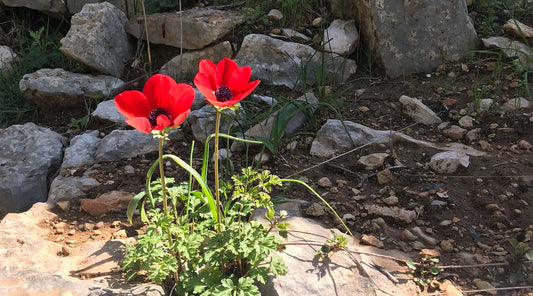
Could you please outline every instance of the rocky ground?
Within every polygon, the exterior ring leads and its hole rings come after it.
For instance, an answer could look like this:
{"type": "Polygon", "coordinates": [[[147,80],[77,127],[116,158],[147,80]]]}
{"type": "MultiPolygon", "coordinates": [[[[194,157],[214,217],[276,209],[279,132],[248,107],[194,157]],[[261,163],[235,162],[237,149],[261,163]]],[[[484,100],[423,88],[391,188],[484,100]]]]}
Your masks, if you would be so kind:
{"type": "MultiPolygon", "coordinates": [[[[497,86],[493,81],[490,57],[480,58],[471,63],[446,64],[437,72],[415,75],[405,79],[391,80],[384,78],[359,79],[355,77],[346,87],[347,91],[336,99],[342,99],[342,119],[360,123],[376,129],[400,131],[417,139],[444,144],[451,143],[450,134],[443,133],[452,125],[462,126],[455,139],[483,152],[485,156],[471,156],[467,167],[460,167],[452,173],[437,173],[429,167],[430,158],[439,151],[409,143],[395,142],[357,147],[339,157],[318,157],[310,155],[311,142],[309,138],[316,132],[310,124],[307,131],[285,138],[280,145],[280,151],[260,167],[272,171],[281,177],[299,178],[311,185],[329,202],[357,236],[380,248],[401,250],[410,254],[416,262],[420,249],[437,249],[440,253],[440,266],[460,266],[446,269],[433,279],[442,282],[446,279],[451,279],[464,290],[485,289],[488,282],[498,288],[532,284],[531,265],[526,265],[524,282],[510,283],[510,274],[524,268],[509,240],[515,238],[531,245],[533,229],[533,169],[533,125],[531,108],[512,110],[496,106],[484,112],[473,111],[472,85],[484,81],[492,90],[493,97],[503,104],[506,99],[513,98],[517,90],[514,86],[515,76],[509,70],[497,86]],[[418,98],[438,114],[445,124],[430,126],[415,123],[412,118],[399,111],[401,107],[399,99],[403,94],[418,98]],[[385,157],[369,170],[359,162],[361,156],[382,152],[385,157]],[[492,263],[509,263],[509,265],[483,266],[492,263]],[[388,169],[390,177],[382,178],[381,174],[388,169]],[[395,208],[399,211],[388,213],[385,208],[395,208]]],[[[73,242],[73,246],[86,240],[96,240],[135,235],[137,231],[126,222],[123,211],[98,219],[79,211],[79,205],[74,205],[70,212],[57,211],[60,220],[70,223],[75,220],[78,226],[90,231],[68,231],[67,239],[73,242]]],[[[90,191],[90,198],[115,189],[138,193],[145,181],[145,173],[157,155],[149,154],[132,160],[104,163],[98,169],[102,172],[94,177],[104,185],[90,191]]],[[[305,214],[333,226],[338,224],[323,206],[315,205],[319,201],[303,189],[292,186],[279,191],[280,195],[309,201],[305,214]]],[[[187,138],[172,143],[167,151],[187,158],[191,140],[187,138]]],[[[316,126],[321,126],[327,118],[337,118],[329,111],[319,111],[315,119],[316,126]]],[[[247,162],[244,155],[235,154],[231,159],[235,171],[247,162]]],[[[167,174],[180,179],[186,178],[184,171],[169,164],[167,174]]],[[[51,231],[50,240],[65,237],[65,233],[51,231]]],[[[523,295],[524,290],[504,292],[510,295],[523,295]]],[[[259,149],[251,148],[248,164],[259,149]]],[[[201,162],[200,153],[195,156],[196,166],[201,162]]],[[[62,129],[54,122],[50,122],[51,128],[62,129]]],[[[53,229],[57,220],[47,225],[53,229]]],[[[76,171],[73,175],[81,175],[83,171],[76,171]]]]}
{"type": "MultiPolygon", "coordinates": [[[[533,98],[527,90],[532,82],[515,71],[510,60],[489,54],[477,53],[461,62],[443,64],[434,72],[417,74],[395,79],[387,79],[378,65],[370,70],[363,67],[345,84],[313,90],[327,102],[338,108],[340,115],[326,108],[320,108],[303,130],[282,140],[276,153],[259,166],[280,176],[304,180],[314,188],[329,202],[358,238],[367,243],[386,250],[398,250],[408,253],[414,261],[423,262],[419,253],[422,249],[431,249],[439,253],[441,273],[426,278],[433,283],[423,291],[430,292],[444,290],[438,285],[450,280],[463,290],[476,290],[533,285],[533,264],[524,262],[509,240],[523,241],[532,248],[533,241],[533,113],[531,103],[533,98]],[[463,159],[456,169],[436,169],[431,167],[431,159],[439,150],[401,141],[391,141],[386,143],[357,145],[347,152],[326,157],[315,156],[310,153],[313,137],[328,119],[340,119],[355,122],[377,130],[399,131],[416,139],[447,145],[457,141],[480,151],[479,155],[463,159]],[[434,112],[442,123],[423,125],[402,111],[401,96],[419,99],[434,112]],[[370,163],[361,157],[373,154],[376,158],[370,163]],[[513,280],[512,274],[525,276],[520,281],[513,280]],[[492,106],[486,99],[493,99],[492,106]]],[[[54,210],[58,216],[42,222],[41,227],[50,229],[47,239],[56,242],[65,242],[67,246],[60,255],[68,256],[69,250],[86,242],[132,237],[142,231],[142,227],[134,227],[126,221],[124,205],[115,205],[117,210],[99,218],[80,210],[81,204],[76,201],[63,210],[59,207],[54,210]]],[[[143,189],[146,172],[157,156],[153,152],[140,157],[98,164],[97,173],[91,176],[102,184],[90,190],[89,199],[117,190],[135,193],[143,189]]],[[[303,213],[332,227],[339,226],[333,216],[313,196],[303,189],[291,186],[279,190],[277,195],[305,201],[303,213]]],[[[48,127],[69,139],[83,131],[69,124],[72,118],[81,118],[86,110],[70,111],[42,110],[37,120],[40,125],[48,127]]],[[[252,146],[248,154],[234,154],[224,165],[224,174],[229,175],[243,166],[254,164],[253,157],[261,149],[252,146]]],[[[193,138],[186,135],[170,143],[166,150],[187,159],[193,138]]],[[[165,46],[154,46],[152,50],[153,68],[158,68],[178,51],[165,46]]],[[[276,97],[299,97],[303,92],[261,85],[255,93],[276,97]]],[[[98,129],[105,136],[116,127],[112,123],[91,119],[85,129],[98,129]]],[[[169,163],[166,167],[168,176],[181,180],[188,178],[183,170],[169,163]]],[[[500,291],[498,295],[529,295],[526,289],[500,291]]],[[[200,165],[202,148],[196,146],[194,161],[196,168],[200,165]]],[[[81,176],[86,169],[81,168],[65,173],[72,176],[81,176]]],[[[127,77],[138,77],[140,69],[128,69],[127,77]]],[[[99,275],[81,272],[75,275],[87,279],[99,275]]],[[[494,291],[479,292],[479,295],[496,295],[494,291]]],[[[256,28],[267,32],[271,28],[256,28]]]]}

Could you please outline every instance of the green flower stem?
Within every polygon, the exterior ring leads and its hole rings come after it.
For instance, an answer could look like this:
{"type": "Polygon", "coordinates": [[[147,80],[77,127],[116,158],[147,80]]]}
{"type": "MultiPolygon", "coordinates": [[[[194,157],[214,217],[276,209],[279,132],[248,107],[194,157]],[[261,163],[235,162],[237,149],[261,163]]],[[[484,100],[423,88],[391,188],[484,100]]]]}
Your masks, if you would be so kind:
{"type": "Polygon", "coordinates": [[[221,204],[220,206],[219,187],[219,170],[218,166],[219,162],[218,163],[219,147],[219,132],[221,115],[221,111],[217,107],[216,120],[215,128],[214,149],[214,160],[215,188],[216,206],[217,214],[218,228],[218,232],[221,232],[221,217],[220,210],[221,204]]]}
{"type": "MultiPolygon", "coordinates": [[[[162,132],[159,139],[159,146],[158,153],[159,151],[158,159],[160,172],[161,186],[163,202],[163,210],[166,219],[168,216],[168,209],[167,200],[165,179],[164,175],[163,154],[163,146],[166,135],[164,132],[162,132]]],[[[173,242],[172,236],[169,228],[167,228],[167,233],[169,244],[169,246],[172,246],[173,242]]],[[[174,278],[176,282],[179,282],[179,276],[177,272],[174,272],[174,278]]],[[[179,258],[178,257],[178,263],[181,267],[181,258],[180,254],[177,254],[179,258]]]]}
{"type": "Polygon", "coordinates": [[[294,179],[280,179],[281,182],[290,182],[297,183],[304,186],[305,187],[322,201],[332,212],[344,227],[348,233],[352,236],[354,236],[353,235],[349,229],[333,208],[332,208],[330,204],[312,188],[304,182],[294,179]]]}

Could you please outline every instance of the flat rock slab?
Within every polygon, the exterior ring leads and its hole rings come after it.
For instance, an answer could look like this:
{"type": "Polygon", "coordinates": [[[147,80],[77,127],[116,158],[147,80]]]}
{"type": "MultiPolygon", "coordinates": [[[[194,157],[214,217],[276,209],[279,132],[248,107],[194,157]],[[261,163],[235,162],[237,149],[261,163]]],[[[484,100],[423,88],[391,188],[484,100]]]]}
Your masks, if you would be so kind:
{"type": "MultiPolygon", "coordinates": [[[[396,295],[417,295],[415,283],[405,281],[401,284],[396,285],[371,265],[376,264],[398,277],[408,278],[410,274],[406,267],[402,267],[392,260],[369,256],[364,258],[359,254],[342,251],[332,253],[320,259],[315,256],[321,245],[310,246],[305,243],[318,244],[326,243],[324,237],[331,238],[333,233],[342,234],[337,230],[327,229],[315,220],[298,217],[292,217],[285,220],[290,226],[290,230],[303,231],[289,233],[286,249],[278,254],[284,261],[288,268],[288,274],[274,278],[270,284],[263,288],[262,295],[269,296],[318,295],[324,296],[345,295],[385,295],[389,293],[396,295]]],[[[381,254],[387,253],[399,258],[407,258],[407,255],[395,251],[391,254],[390,250],[382,250],[369,246],[362,246],[352,237],[345,235],[348,239],[347,250],[362,251],[381,254]]]]}
{"type": "Polygon", "coordinates": [[[64,245],[46,240],[49,230],[38,226],[46,220],[55,219],[56,215],[50,211],[50,205],[43,203],[37,203],[29,211],[19,214],[7,214],[0,223],[0,257],[0,295],[43,295],[47,296],[66,295],[78,296],[97,295],[140,295],[161,296],[165,294],[160,287],[153,285],[125,283],[117,271],[122,255],[122,248],[123,242],[118,240],[87,242],[71,250],[70,256],[59,256],[64,245]],[[81,275],[91,279],[85,280],[80,280],[81,275]]]}
{"type": "Polygon", "coordinates": [[[88,75],[69,72],[59,68],[53,69],[49,69],[45,68],[29,74],[25,74],[19,84],[20,90],[25,99],[29,100],[42,107],[49,108],[68,108],[73,107],[86,108],[86,101],[93,100],[102,100],[115,94],[125,83],[121,80],[112,76],[102,75],[88,75]]]}
{"type": "Polygon", "coordinates": [[[126,25],[126,29],[128,33],[139,39],[143,38],[148,34],[151,43],[168,45],[180,48],[194,50],[203,48],[219,40],[234,29],[238,25],[244,23],[244,16],[238,12],[195,8],[180,12],[159,13],[148,15],[146,17],[146,22],[147,34],[144,32],[145,28],[144,20],[145,16],[139,15],[131,18],[126,25]]]}

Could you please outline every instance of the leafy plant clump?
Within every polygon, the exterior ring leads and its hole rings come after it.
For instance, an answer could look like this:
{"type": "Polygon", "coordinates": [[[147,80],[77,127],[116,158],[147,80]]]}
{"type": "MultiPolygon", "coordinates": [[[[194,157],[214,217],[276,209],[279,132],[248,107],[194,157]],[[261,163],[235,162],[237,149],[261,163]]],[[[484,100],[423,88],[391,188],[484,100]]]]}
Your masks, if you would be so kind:
{"type": "Polygon", "coordinates": [[[273,204],[270,198],[270,193],[273,187],[281,185],[280,179],[266,171],[258,172],[250,168],[244,168],[241,175],[233,176],[232,181],[225,184],[222,194],[225,198],[224,207],[224,216],[221,233],[216,231],[216,224],[211,217],[210,209],[204,204],[200,191],[190,191],[187,182],[170,186],[174,181],[167,177],[167,188],[171,205],[167,218],[156,205],[162,203],[161,186],[160,180],[151,183],[150,189],[154,194],[150,196],[147,191],[140,193],[138,197],[148,197],[149,209],[146,214],[149,223],[146,232],[138,237],[138,243],[127,247],[127,254],[122,266],[127,272],[126,279],[131,280],[143,269],[149,279],[160,284],[171,274],[177,273],[179,281],[175,283],[175,289],[178,295],[261,295],[255,283],[266,283],[269,277],[286,273],[286,267],[278,257],[269,257],[281,243],[277,234],[272,231],[278,229],[286,229],[287,225],[279,222],[283,216],[274,216],[273,204]],[[265,207],[267,211],[266,217],[271,221],[268,227],[259,222],[250,220],[254,212],[258,207],[265,207]],[[172,245],[161,234],[169,233],[174,239],[172,245]]]}

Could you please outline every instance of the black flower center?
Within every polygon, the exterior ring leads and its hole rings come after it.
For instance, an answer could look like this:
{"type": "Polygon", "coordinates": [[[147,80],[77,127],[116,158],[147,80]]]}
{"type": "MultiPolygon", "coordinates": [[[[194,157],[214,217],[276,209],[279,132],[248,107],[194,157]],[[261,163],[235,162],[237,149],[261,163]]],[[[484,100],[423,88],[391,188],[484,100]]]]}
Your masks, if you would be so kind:
{"type": "Polygon", "coordinates": [[[166,110],[163,108],[156,108],[151,111],[148,117],[150,124],[154,126],[157,125],[157,117],[160,115],[164,115],[168,117],[170,121],[170,113],[166,110]]]}
{"type": "Polygon", "coordinates": [[[233,97],[232,93],[229,87],[225,86],[220,86],[219,89],[215,90],[215,94],[216,98],[219,102],[224,102],[232,99],[233,97]]]}

